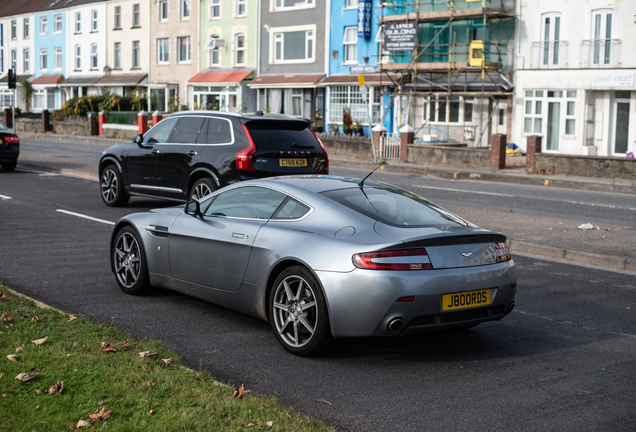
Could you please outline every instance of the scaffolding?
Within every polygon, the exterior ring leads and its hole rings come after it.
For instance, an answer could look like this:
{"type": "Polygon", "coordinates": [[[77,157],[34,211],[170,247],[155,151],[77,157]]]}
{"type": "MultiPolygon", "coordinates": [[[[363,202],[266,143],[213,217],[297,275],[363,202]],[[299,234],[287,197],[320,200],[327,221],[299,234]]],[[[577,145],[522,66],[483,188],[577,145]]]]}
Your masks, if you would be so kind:
{"type": "MultiPolygon", "coordinates": [[[[512,104],[512,83],[506,75],[508,67],[508,45],[514,33],[514,0],[385,0],[381,5],[382,11],[379,21],[383,28],[392,23],[417,23],[418,35],[415,49],[411,51],[385,51],[381,40],[379,65],[383,74],[396,73],[399,78],[392,81],[396,88],[391,96],[400,100],[397,108],[399,123],[408,123],[415,127],[434,129],[432,123],[439,128],[442,117],[446,122],[446,137],[451,128],[458,126],[465,130],[465,117],[460,124],[450,122],[451,116],[457,114],[449,110],[453,103],[461,98],[463,105],[468,98],[480,98],[479,137],[475,142],[477,146],[489,144],[493,114],[501,102],[505,101],[510,112],[512,104]],[[430,110],[422,109],[424,116],[417,120],[413,117],[417,101],[425,98],[430,110]],[[486,99],[488,103],[487,121],[483,122],[483,109],[486,99]],[[482,140],[483,134],[487,132],[487,140],[482,140]]],[[[511,116],[508,114],[508,131],[511,116]]]]}

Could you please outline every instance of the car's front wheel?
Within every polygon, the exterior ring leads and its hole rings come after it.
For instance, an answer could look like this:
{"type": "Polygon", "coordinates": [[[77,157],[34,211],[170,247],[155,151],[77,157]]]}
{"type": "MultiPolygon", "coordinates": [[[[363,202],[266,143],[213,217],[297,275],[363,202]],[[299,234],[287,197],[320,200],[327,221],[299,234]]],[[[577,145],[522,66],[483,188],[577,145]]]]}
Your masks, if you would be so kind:
{"type": "Polygon", "coordinates": [[[141,240],[138,234],[133,228],[128,226],[120,230],[117,235],[111,251],[117,283],[123,291],[129,294],[141,294],[147,291],[150,287],[149,278],[145,254],[141,240]]]}
{"type": "Polygon", "coordinates": [[[105,204],[109,206],[123,206],[129,201],[130,197],[124,189],[123,183],[118,169],[113,165],[107,165],[102,171],[100,177],[101,184],[100,185],[101,197],[105,204]]]}
{"type": "Polygon", "coordinates": [[[317,280],[309,270],[302,266],[293,266],[282,272],[275,281],[270,297],[269,308],[271,324],[277,339],[286,350],[293,354],[304,356],[312,356],[328,351],[333,345],[334,339],[331,333],[327,308],[323,293],[317,280]]]}
{"type": "Polygon", "coordinates": [[[216,186],[214,182],[211,178],[202,178],[195,182],[191,189],[190,194],[190,200],[200,200],[204,197],[210,194],[215,190],[216,190],[216,186]]]}

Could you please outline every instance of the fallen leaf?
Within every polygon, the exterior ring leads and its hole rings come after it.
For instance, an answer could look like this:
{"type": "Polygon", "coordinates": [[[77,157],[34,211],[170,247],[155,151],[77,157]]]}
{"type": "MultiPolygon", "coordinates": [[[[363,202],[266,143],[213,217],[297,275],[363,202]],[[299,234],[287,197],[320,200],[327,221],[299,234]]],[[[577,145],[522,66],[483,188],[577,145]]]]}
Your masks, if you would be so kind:
{"type": "Polygon", "coordinates": [[[39,410],[40,406],[39,405],[35,407],[35,410],[39,410]]]}
{"type": "Polygon", "coordinates": [[[323,399],[318,399],[317,401],[326,403],[330,405],[331,405],[333,404],[328,401],[323,399]]]}
{"type": "Polygon", "coordinates": [[[6,394],[2,394],[2,397],[5,398],[6,398],[6,394]]]}
{"type": "Polygon", "coordinates": [[[77,424],[76,429],[78,429],[81,427],[90,427],[91,425],[91,423],[83,419],[80,419],[77,424]]]}
{"type": "Polygon", "coordinates": [[[167,358],[169,359],[162,359],[162,360],[166,365],[170,365],[172,362],[172,358],[167,358]]]}
{"type": "Polygon", "coordinates": [[[0,378],[3,378],[4,376],[4,374],[0,372],[0,378]]]}
{"type": "Polygon", "coordinates": [[[103,352],[116,352],[116,350],[112,347],[110,343],[102,343],[101,350],[103,352]]]}
{"type": "Polygon", "coordinates": [[[143,351],[145,352],[140,352],[138,353],[139,357],[148,357],[156,355],[158,353],[151,353],[151,351],[143,351]]]}
{"type": "Polygon", "coordinates": [[[40,320],[39,319],[37,316],[33,316],[31,320],[32,321],[36,322],[40,320]]]}
{"type": "Polygon", "coordinates": [[[40,374],[36,372],[32,374],[30,374],[26,372],[22,372],[14,378],[23,382],[27,382],[32,380],[36,378],[36,377],[40,374]]]}
{"type": "Polygon", "coordinates": [[[39,346],[45,343],[49,340],[48,336],[46,336],[46,337],[32,341],[32,343],[39,346]]]}
{"type": "Polygon", "coordinates": [[[105,420],[109,418],[113,410],[109,410],[104,407],[103,407],[99,409],[94,413],[89,414],[88,418],[86,419],[90,422],[93,423],[100,420],[105,420]]]}
{"type": "Polygon", "coordinates": [[[18,353],[22,352],[24,350],[23,347],[19,347],[17,348],[16,348],[15,352],[18,353]]]}
{"type": "Polygon", "coordinates": [[[233,396],[233,398],[242,398],[252,392],[250,391],[252,390],[246,390],[245,391],[243,383],[236,388],[235,389],[233,396]]]}
{"type": "Polygon", "coordinates": [[[250,422],[251,423],[248,423],[247,427],[252,427],[257,426],[255,424],[250,422]]]}
{"type": "Polygon", "coordinates": [[[266,425],[269,427],[272,427],[273,425],[273,421],[269,421],[267,423],[266,421],[266,425]]]}
{"type": "Polygon", "coordinates": [[[506,210],[507,214],[508,213],[514,212],[513,211],[511,208],[510,210],[506,210]]]}
{"type": "Polygon", "coordinates": [[[7,311],[0,316],[0,322],[9,322],[13,320],[11,317],[11,312],[7,311]]]}
{"type": "Polygon", "coordinates": [[[0,302],[4,302],[6,300],[6,296],[5,296],[4,292],[0,292],[0,302]]]}
{"type": "Polygon", "coordinates": [[[119,346],[123,348],[128,348],[129,346],[128,341],[126,341],[118,343],[118,347],[119,346]]]}
{"type": "Polygon", "coordinates": [[[7,354],[7,359],[13,362],[17,362],[16,355],[12,354],[8,355],[7,354]]]}
{"type": "Polygon", "coordinates": [[[148,415],[151,415],[153,412],[153,410],[150,410],[148,413],[148,415]]]}
{"type": "Polygon", "coordinates": [[[69,317],[68,322],[70,322],[76,319],[77,319],[74,315],[70,314],[69,317]]]}
{"type": "Polygon", "coordinates": [[[602,228],[602,230],[606,231],[610,231],[613,229],[611,228],[602,228]]]}
{"type": "Polygon", "coordinates": [[[42,391],[38,389],[37,389],[34,391],[38,394],[42,394],[42,391]]]}
{"type": "Polygon", "coordinates": [[[61,394],[63,391],[64,387],[64,383],[61,381],[57,381],[57,382],[51,385],[48,390],[48,393],[52,395],[57,394],[61,394]]]}

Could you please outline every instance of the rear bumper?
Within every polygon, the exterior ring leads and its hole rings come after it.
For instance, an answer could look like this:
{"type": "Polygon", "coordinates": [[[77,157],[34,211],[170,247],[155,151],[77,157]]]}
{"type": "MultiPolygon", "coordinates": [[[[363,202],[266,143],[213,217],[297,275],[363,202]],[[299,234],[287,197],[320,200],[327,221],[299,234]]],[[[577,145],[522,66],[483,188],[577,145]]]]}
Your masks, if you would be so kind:
{"type": "Polygon", "coordinates": [[[492,265],[451,269],[403,272],[366,270],[357,269],[348,273],[316,272],[325,290],[333,335],[338,337],[391,336],[406,335],[472,325],[482,322],[501,319],[511,310],[516,293],[514,286],[517,280],[515,264],[511,261],[492,265]],[[442,311],[442,294],[466,292],[489,289],[491,293],[491,304],[448,311],[442,311]],[[388,330],[389,323],[397,319],[403,323],[393,330],[388,330]],[[396,302],[400,297],[415,297],[413,302],[396,302]]]}

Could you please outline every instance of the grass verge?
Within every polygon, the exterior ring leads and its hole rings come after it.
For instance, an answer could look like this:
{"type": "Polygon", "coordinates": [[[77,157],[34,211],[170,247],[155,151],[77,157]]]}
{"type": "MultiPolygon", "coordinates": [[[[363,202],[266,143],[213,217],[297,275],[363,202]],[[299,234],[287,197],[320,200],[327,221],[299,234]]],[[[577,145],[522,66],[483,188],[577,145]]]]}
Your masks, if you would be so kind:
{"type": "Polygon", "coordinates": [[[0,287],[4,294],[0,301],[0,413],[0,430],[22,431],[73,430],[77,428],[91,430],[106,428],[119,431],[149,430],[158,431],[256,431],[334,431],[320,423],[285,408],[273,398],[248,394],[241,398],[234,398],[235,390],[216,382],[206,371],[196,372],[181,366],[177,356],[157,341],[134,341],[125,333],[115,328],[98,325],[82,317],[76,317],[51,309],[43,309],[35,303],[0,287]],[[57,383],[58,390],[63,382],[63,392],[56,394],[52,386],[57,383]],[[24,382],[15,378],[21,375],[32,379],[24,382]],[[39,345],[32,342],[49,338],[39,345]],[[149,351],[148,357],[139,355],[149,351]]]}

